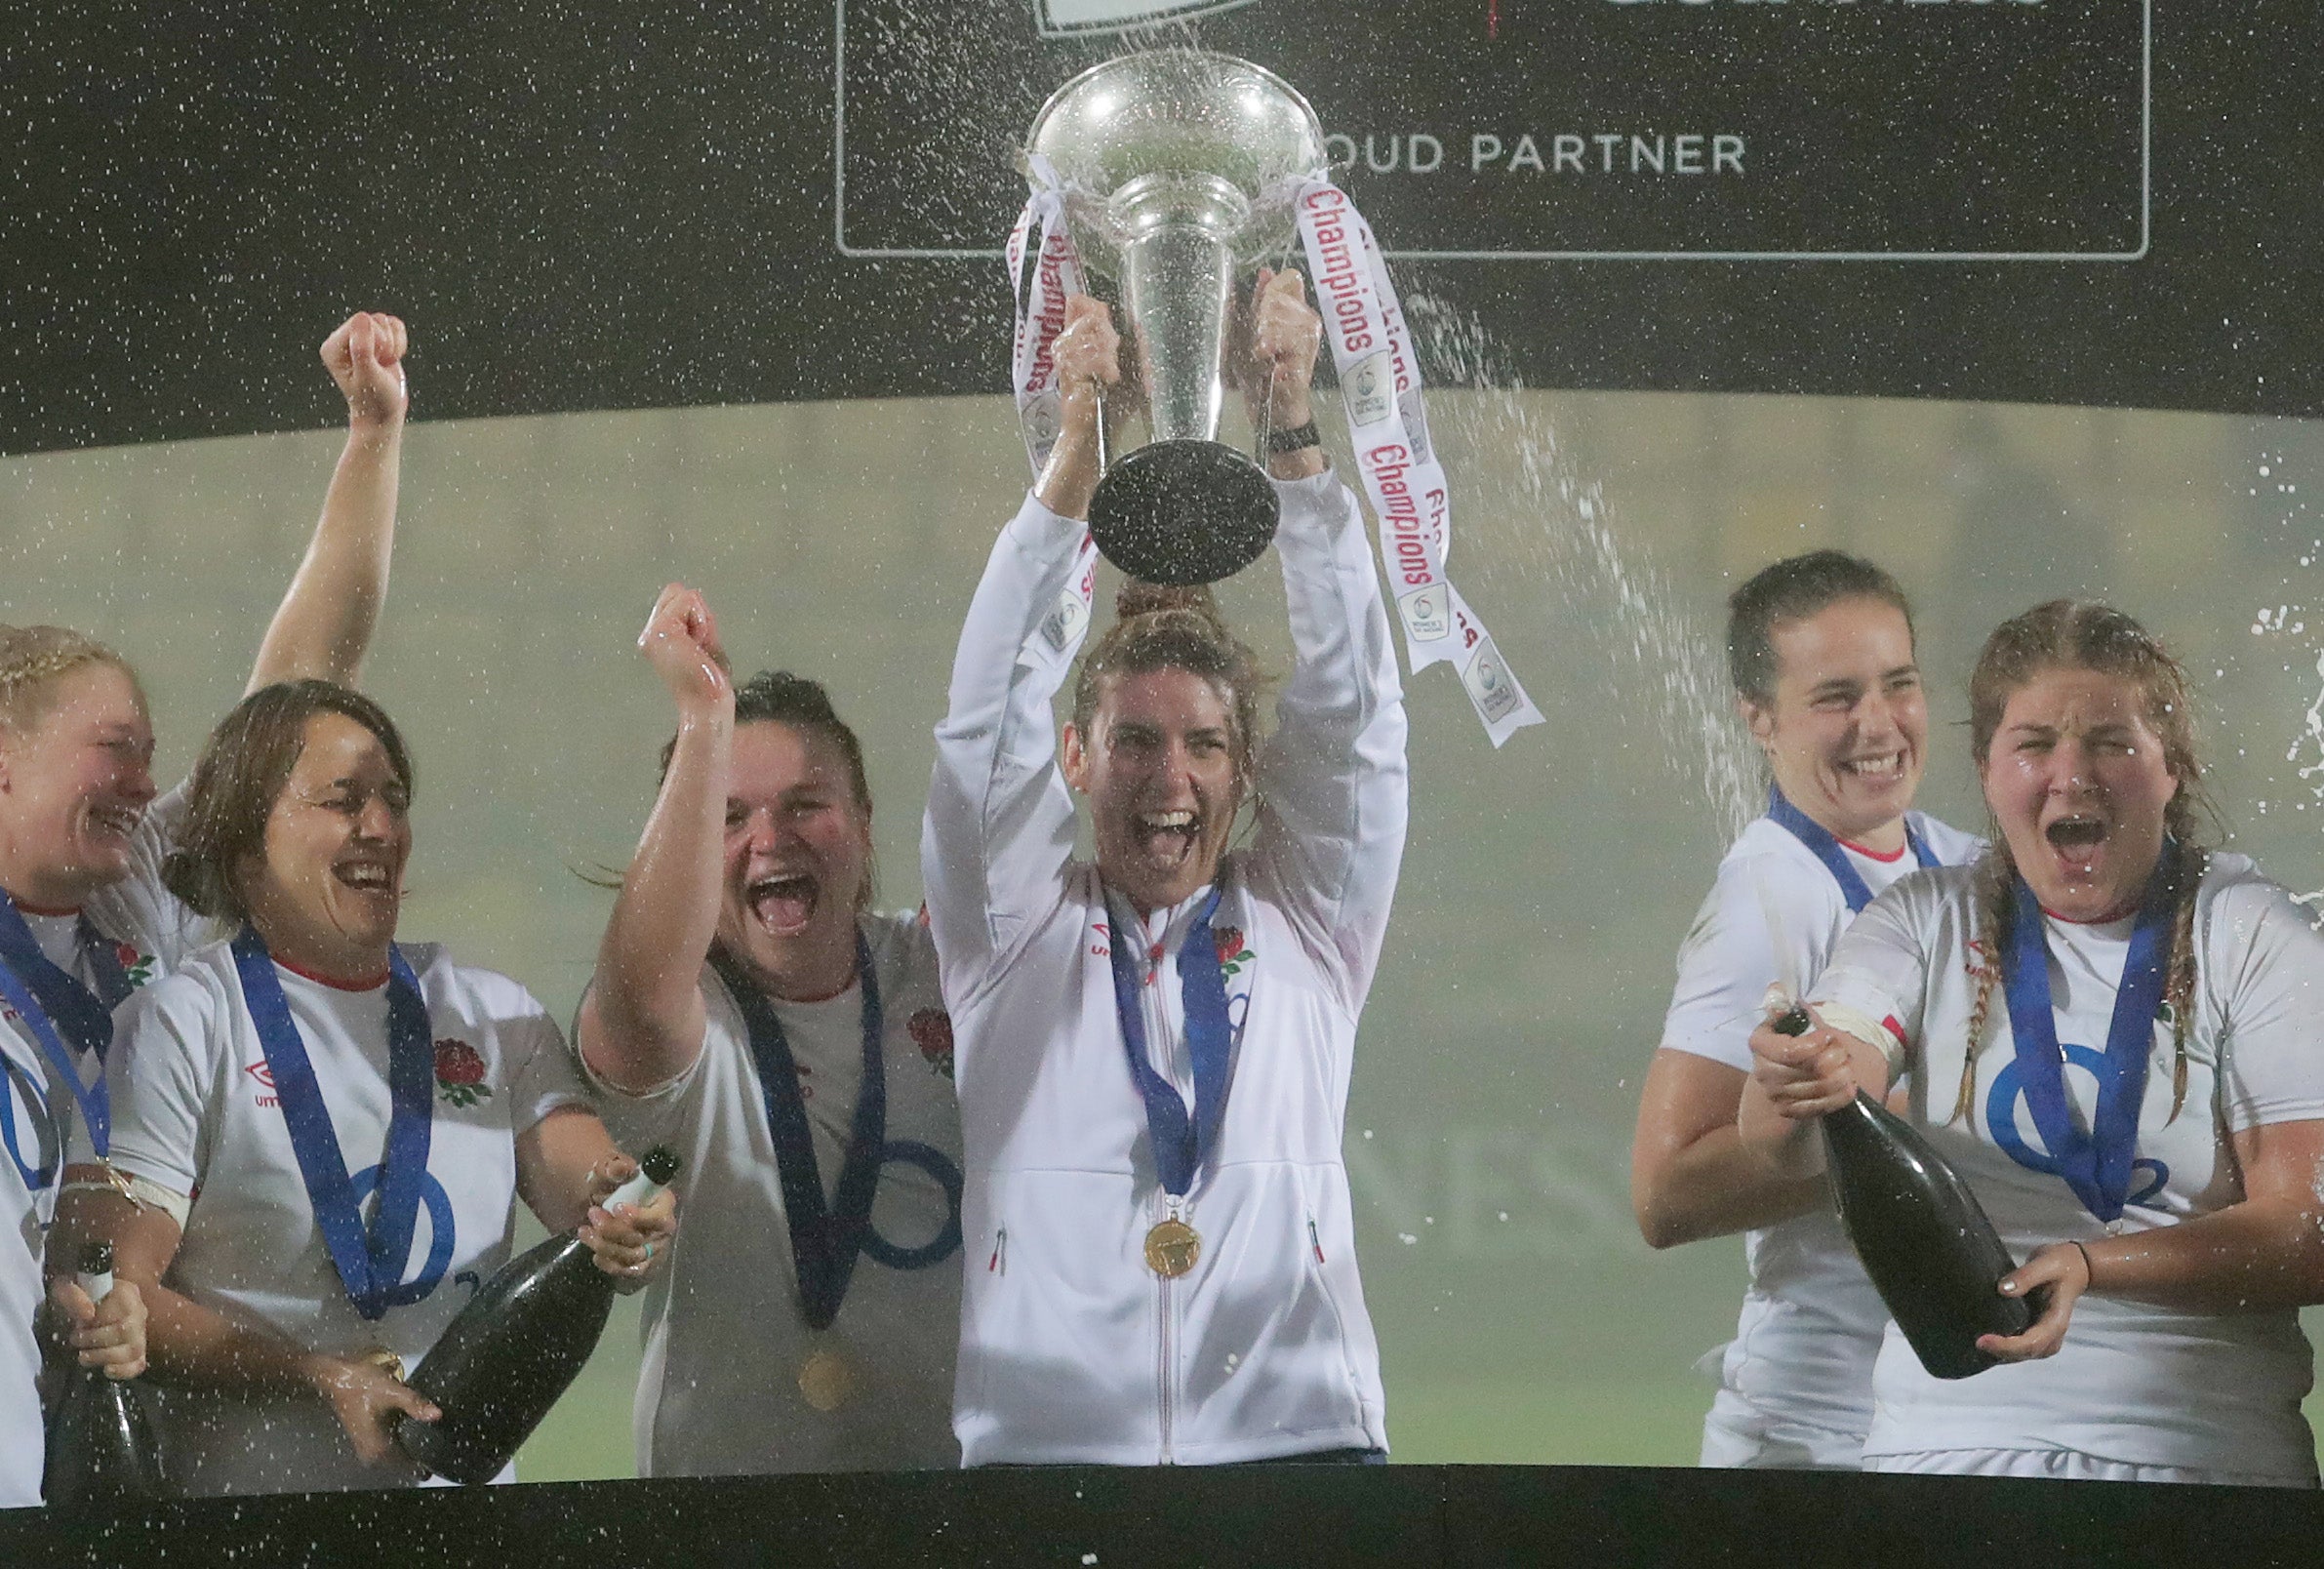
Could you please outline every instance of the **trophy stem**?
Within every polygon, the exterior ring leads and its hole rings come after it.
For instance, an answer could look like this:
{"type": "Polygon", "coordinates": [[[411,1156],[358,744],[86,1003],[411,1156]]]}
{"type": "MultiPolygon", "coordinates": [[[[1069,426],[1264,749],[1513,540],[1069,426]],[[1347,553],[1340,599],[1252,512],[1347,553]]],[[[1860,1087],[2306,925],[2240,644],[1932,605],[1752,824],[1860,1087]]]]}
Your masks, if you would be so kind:
{"type": "Polygon", "coordinates": [[[1217,372],[1220,346],[1224,341],[1233,281],[1231,254],[1216,237],[1197,226],[1171,224],[1134,239],[1123,248],[1123,296],[1127,319],[1135,325],[1142,381],[1147,396],[1152,440],[1215,439],[1222,413],[1223,385],[1217,372]]]}

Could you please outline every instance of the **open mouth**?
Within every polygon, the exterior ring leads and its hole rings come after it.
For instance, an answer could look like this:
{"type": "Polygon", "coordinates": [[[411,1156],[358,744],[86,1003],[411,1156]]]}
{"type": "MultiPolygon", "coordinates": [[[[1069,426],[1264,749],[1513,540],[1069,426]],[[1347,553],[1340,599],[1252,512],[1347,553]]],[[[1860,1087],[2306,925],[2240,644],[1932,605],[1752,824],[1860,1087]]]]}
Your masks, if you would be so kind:
{"type": "Polygon", "coordinates": [[[1199,836],[1200,817],[1191,810],[1180,810],[1141,813],[1134,818],[1135,833],[1141,854],[1157,866],[1173,866],[1184,861],[1190,854],[1199,836]]]}
{"type": "Polygon", "coordinates": [[[394,892],[393,870],[386,862],[371,858],[354,858],[334,864],[333,875],[341,885],[357,892],[370,895],[384,895],[394,892]]]}
{"type": "Polygon", "coordinates": [[[1837,765],[1840,772],[1867,783],[1880,784],[1893,783],[1903,779],[1904,755],[1901,750],[1860,758],[1844,760],[1837,765]]]}
{"type": "Polygon", "coordinates": [[[139,809],[117,806],[93,807],[89,814],[90,825],[99,832],[110,837],[127,838],[134,835],[141,821],[142,814],[139,809]]]}
{"type": "Polygon", "coordinates": [[[2059,859],[2071,868],[2087,871],[2094,864],[2108,835],[2107,825],[2098,818],[2080,815],[2059,818],[2044,828],[2044,836],[2059,859]]]}
{"type": "Polygon", "coordinates": [[[772,933],[779,936],[793,935],[804,928],[812,917],[819,903],[820,888],[816,878],[807,873],[785,873],[759,879],[749,884],[745,892],[745,902],[753,916],[772,933]]]}

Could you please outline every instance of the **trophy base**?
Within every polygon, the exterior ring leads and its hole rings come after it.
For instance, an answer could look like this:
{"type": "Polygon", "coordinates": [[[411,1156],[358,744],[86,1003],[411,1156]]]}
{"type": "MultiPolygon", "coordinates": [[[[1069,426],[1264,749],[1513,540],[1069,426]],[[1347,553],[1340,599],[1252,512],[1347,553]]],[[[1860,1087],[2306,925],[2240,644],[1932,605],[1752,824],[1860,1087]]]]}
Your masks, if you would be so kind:
{"type": "Polygon", "coordinates": [[[1273,487],[1258,464],[1236,449],[1215,441],[1182,438],[1151,442],[1125,455],[1112,464],[1098,486],[1090,509],[1091,534],[1103,556],[1134,579],[1169,585],[1205,584],[1235,575],[1263,552],[1275,534],[1280,508],[1273,487]]]}

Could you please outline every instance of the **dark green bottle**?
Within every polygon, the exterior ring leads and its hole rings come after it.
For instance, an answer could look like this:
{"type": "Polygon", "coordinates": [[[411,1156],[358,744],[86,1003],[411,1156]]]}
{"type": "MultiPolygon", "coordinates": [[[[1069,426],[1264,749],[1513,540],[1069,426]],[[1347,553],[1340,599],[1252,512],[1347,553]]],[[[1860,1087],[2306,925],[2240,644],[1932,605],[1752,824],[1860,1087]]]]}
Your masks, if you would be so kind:
{"type": "MultiPolygon", "coordinates": [[[[50,1508],[77,1511],[134,1505],[166,1496],[159,1447],[133,1380],[119,1380],[76,1363],[47,1424],[43,1494],[50,1508]]],[[[85,1247],[76,1279],[92,1301],[101,1303],[112,1291],[113,1253],[109,1241],[96,1241],[85,1247]]]]}
{"type": "MultiPolygon", "coordinates": [[[[465,1484],[483,1484],[500,1473],[572,1383],[596,1348],[617,1292],[617,1280],[596,1267],[586,1243],[571,1232],[550,1237],[503,1266],[461,1310],[421,1360],[408,1382],[443,1411],[438,1422],[402,1421],[396,1430],[397,1443],[429,1472],[465,1484]]],[[[681,1163],[675,1152],[658,1147],[641,1158],[639,1175],[607,1199],[606,1205],[648,1202],[675,1178],[681,1163]]]]}
{"type": "MultiPolygon", "coordinates": [[[[1821,1117],[1828,1178],[1844,1229],[1886,1307],[1928,1373],[1940,1379],[1961,1379],[1992,1367],[1997,1360],[1976,1347],[1982,1334],[2022,1335],[2037,1317],[2037,1304],[2000,1294],[1995,1287],[2017,1265],[1968,1186],[1912,1126],[1860,1092],[1853,1104],[1821,1117]]],[[[1773,1022],[1779,1033],[1803,1034],[1813,1024],[1805,1010],[1795,1007],[1773,1022]]]]}

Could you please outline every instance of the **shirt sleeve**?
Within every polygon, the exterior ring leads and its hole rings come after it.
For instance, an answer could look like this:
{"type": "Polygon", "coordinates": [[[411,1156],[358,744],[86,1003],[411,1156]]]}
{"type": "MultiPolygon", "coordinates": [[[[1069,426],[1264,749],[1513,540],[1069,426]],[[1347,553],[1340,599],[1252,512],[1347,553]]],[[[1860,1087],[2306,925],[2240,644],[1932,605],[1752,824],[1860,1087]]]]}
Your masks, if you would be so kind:
{"type": "Polygon", "coordinates": [[[1370,986],[1386,929],[1406,837],[1409,810],[1408,727],[1388,622],[1360,511],[1352,494],[1329,473],[1274,485],[1283,508],[1277,542],[1296,664],[1277,705],[1277,723],[1256,766],[1259,809],[1253,855],[1256,880],[1266,884],[1317,955],[1333,960],[1349,1011],[1359,1008],[1370,986]]]}
{"type": "Polygon", "coordinates": [[[148,806],[131,842],[129,875],[97,896],[91,906],[100,928],[156,957],[163,973],[175,968],[188,952],[215,937],[211,923],[171,893],[163,880],[164,864],[180,840],[188,804],[190,782],[181,782],[148,806]]]}
{"type": "Polygon", "coordinates": [[[520,1136],[561,1106],[572,1106],[594,1111],[596,1107],[573,1053],[550,1015],[531,994],[516,986],[521,1005],[495,1025],[510,1095],[510,1132],[520,1136]]]}
{"type": "Polygon", "coordinates": [[[2257,881],[2224,891],[2212,912],[2205,945],[2216,957],[2217,1000],[2225,1017],[2221,1105],[2226,1129],[2231,1133],[2273,1123],[2324,1118],[2324,937],[2313,930],[2306,914],[2277,886],[2257,881]]]}
{"type": "Polygon", "coordinates": [[[1748,1037],[1764,1019],[1768,987],[1779,983],[1796,996],[1805,979],[1818,975],[1831,915],[1796,901],[1788,911],[1772,908],[1783,889],[1768,861],[1755,856],[1729,859],[1701,907],[1678,955],[1676,982],[1663,1030],[1661,1046],[1719,1062],[1747,1073],[1753,1066],[1748,1037]]]}
{"type": "Polygon", "coordinates": [[[701,1046],[686,1068],[645,1091],[634,1091],[614,1083],[597,1073],[579,1051],[572,1054],[578,1070],[590,1089],[595,1107],[620,1147],[634,1151],[668,1140],[678,1126],[686,1099],[703,1079],[713,1053],[731,1050],[740,1026],[732,1020],[732,1004],[706,967],[698,985],[704,998],[704,1030],[701,1046]]]}
{"type": "Polygon", "coordinates": [[[1829,961],[1810,989],[1810,1002],[1847,1011],[1877,1026],[1893,1077],[1906,1070],[1918,1056],[1928,1003],[1931,955],[1923,913],[1926,903],[1938,893],[1926,873],[1908,875],[1882,892],[1849,925],[1836,942],[1829,961]]]}
{"type": "Polygon", "coordinates": [[[1088,615],[1065,615],[1063,603],[1078,575],[1096,570],[1084,524],[1055,514],[1030,496],[997,540],[964,621],[949,686],[947,711],[936,732],[936,757],[922,827],[922,881],[948,996],[971,994],[1030,923],[1059,898],[1074,847],[1075,806],[1057,763],[1053,700],[1088,629],[1088,615]]]}
{"type": "MultiPolygon", "coordinates": [[[[111,1117],[110,1159],[118,1168],[181,1194],[192,1194],[201,1185],[215,1126],[213,1097],[226,1027],[223,1004],[198,977],[188,975],[166,980],[125,1003],[107,1058],[106,1082],[111,1117]]],[[[94,1158],[93,1151],[83,1148],[80,1158],[94,1158]]]]}

